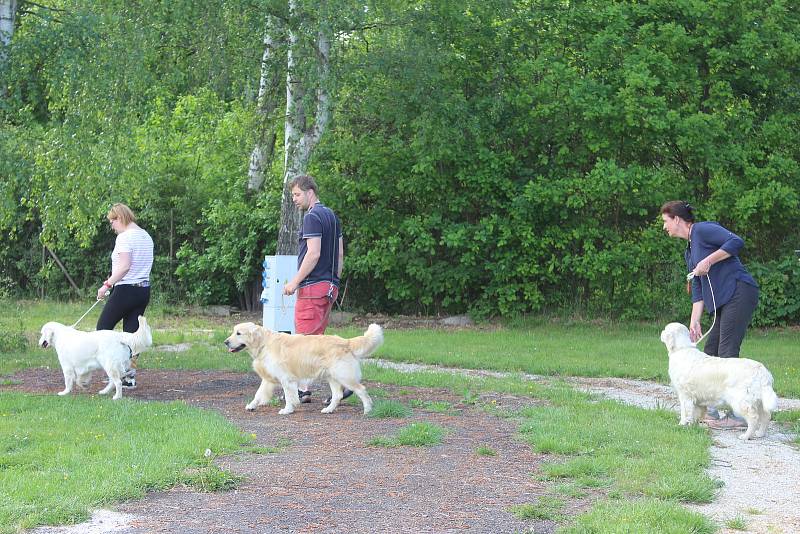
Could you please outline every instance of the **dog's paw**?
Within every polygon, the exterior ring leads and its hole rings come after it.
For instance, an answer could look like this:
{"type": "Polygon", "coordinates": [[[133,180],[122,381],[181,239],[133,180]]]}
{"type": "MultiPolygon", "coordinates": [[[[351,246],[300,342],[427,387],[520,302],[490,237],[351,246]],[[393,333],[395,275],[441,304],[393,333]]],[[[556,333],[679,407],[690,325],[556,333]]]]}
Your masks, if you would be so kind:
{"type": "Polygon", "coordinates": [[[70,390],[65,390],[58,392],[59,397],[60,396],[63,396],[69,394],[70,392],[70,390]]]}
{"type": "Polygon", "coordinates": [[[122,398],[122,394],[121,393],[119,394],[115,394],[112,398],[112,400],[118,400],[122,398]]]}
{"type": "Polygon", "coordinates": [[[329,405],[327,406],[321,410],[321,413],[326,414],[332,413],[335,410],[335,406],[329,405]]]}
{"type": "Polygon", "coordinates": [[[294,412],[294,408],[292,407],[286,407],[277,412],[281,415],[286,415],[290,414],[294,412]]]}
{"type": "Polygon", "coordinates": [[[245,408],[246,410],[251,412],[256,410],[257,404],[258,403],[254,403],[250,402],[252,403],[247,404],[245,408]]]}

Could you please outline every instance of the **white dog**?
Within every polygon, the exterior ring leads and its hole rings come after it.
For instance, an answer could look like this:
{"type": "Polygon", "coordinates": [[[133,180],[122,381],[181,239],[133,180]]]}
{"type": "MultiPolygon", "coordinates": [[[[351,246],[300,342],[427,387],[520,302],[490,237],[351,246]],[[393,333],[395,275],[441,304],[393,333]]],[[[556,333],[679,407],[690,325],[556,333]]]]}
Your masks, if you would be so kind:
{"type": "Polygon", "coordinates": [[[139,327],[135,334],[108,330],[86,332],[55,322],[48,322],[42,327],[39,344],[43,349],[54,345],[64,375],[65,389],[57,394],[68,395],[76,383],[81,387],[85,387],[90,381],[92,372],[101,367],[109,377],[109,384],[98,393],[107,395],[115,386],[116,392],[112,399],[116,400],[122,397],[122,378],[128,370],[131,355],[140,353],[152,345],[151,331],[144,317],[139,316],[139,327]]]}
{"type": "Polygon", "coordinates": [[[680,406],[680,425],[686,425],[699,420],[705,415],[707,407],[723,402],[732,408],[733,412],[747,420],[747,430],[739,438],[746,441],[752,436],[761,437],[765,435],[772,413],[777,407],[777,397],[772,387],[773,377],[763,364],[753,360],[744,358],[723,358],[706,355],[691,342],[688,329],[681,323],[669,323],[661,334],[661,341],[665,344],[669,354],[669,376],[679,398],[680,406]]]}
{"type": "Polygon", "coordinates": [[[268,403],[272,396],[275,384],[280,383],[284,391],[285,407],[278,412],[283,415],[292,413],[300,403],[297,386],[299,381],[305,379],[326,378],[332,393],[331,402],[321,413],[330,413],[336,409],[343,395],[342,386],[352,390],[362,402],[365,414],[371,410],[372,402],[362,382],[359,359],[370,356],[383,343],[383,330],[378,324],[371,324],[363,336],[346,339],[332,335],[294,335],[274,332],[253,323],[243,323],[235,326],[232,334],[224,342],[231,353],[247,348],[253,359],[252,367],[263,380],[253,399],[245,408],[250,411],[268,403]]]}

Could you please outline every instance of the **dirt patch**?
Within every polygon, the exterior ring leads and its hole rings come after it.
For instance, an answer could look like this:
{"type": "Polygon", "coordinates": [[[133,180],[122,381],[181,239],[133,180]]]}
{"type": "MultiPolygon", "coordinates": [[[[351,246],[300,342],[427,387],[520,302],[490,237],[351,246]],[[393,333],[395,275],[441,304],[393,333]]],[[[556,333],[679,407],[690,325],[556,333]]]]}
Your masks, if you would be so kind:
{"type": "MultiPolygon", "coordinates": [[[[282,442],[290,444],[274,455],[245,453],[217,459],[220,466],[247,478],[243,484],[231,492],[201,493],[185,487],[150,494],[144,499],[112,507],[129,520],[121,526],[109,520],[106,529],[92,532],[141,533],[164,532],[198,533],[235,532],[327,532],[344,530],[352,532],[554,532],[555,522],[519,519],[509,511],[512,505],[535,503],[538,497],[551,492],[534,476],[543,458],[532,452],[529,445],[518,440],[515,422],[491,415],[444,390],[366,384],[373,393],[408,403],[411,399],[449,402],[453,409],[443,413],[415,408],[410,419],[380,419],[363,416],[360,403],[344,403],[331,415],[320,414],[325,390],[315,390],[311,403],[302,405],[293,415],[279,416],[274,405],[247,413],[244,408],[259,385],[256,375],[226,372],[142,370],[137,376],[138,388],[124,393],[128,397],[146,401],[184,400],[189,404],[218,411],[244,431],[255,435],[257,444],[270,447],[282,442]],[[414,420],[430,422],[448,429],[442,444],[428,448],[382,448],[365,444],[373,436],[391,435],[414,420]],[[479,446],[491,447],[497,456],[481,456],[475,452],[479,446]]],[[[1,388],[52,395],[61,389],[62,373],[53,369],[30,369],[13,376],[21,382],[1,388]]],[[[516,406],[525,399],[497,396],[491,398],[502,409],[504,400],[516,406]]],[[[574,501],[565,512],[576,513],[589,502],[574,501]]],[[[99,390],[103,385],[97,372],[89,391],[99,390]]],[[[55,528],[39,532],[68,532],[55,528]]]]}

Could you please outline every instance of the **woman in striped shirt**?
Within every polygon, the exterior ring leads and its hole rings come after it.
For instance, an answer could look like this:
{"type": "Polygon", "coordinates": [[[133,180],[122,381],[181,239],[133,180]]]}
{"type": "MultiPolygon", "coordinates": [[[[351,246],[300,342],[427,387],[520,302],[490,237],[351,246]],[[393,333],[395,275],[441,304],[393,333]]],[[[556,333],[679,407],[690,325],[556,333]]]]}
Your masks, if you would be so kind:
{"type": "MultiPolygon", "coordinates": [[[[127,205],[116,203],[108,212],[107,217],[112,229],[117,235],[114,249],[111,255],[111,274],[98,289],[97,296],[98,300],[105,298],[110,292],[110,296],[97,322],[96,330],[113,330],[119,322],[123,321],[123,331],[132,333],[138,329],[138,316],[143,315],[150,300],[150,274],[153,262],[153,242],[149,234],[137,225],[134,213],[127,205]]],[[[137,353],[132,358],[132,368],[123,380],[123,387],[135,387],[136,361],[137,353]]]]}

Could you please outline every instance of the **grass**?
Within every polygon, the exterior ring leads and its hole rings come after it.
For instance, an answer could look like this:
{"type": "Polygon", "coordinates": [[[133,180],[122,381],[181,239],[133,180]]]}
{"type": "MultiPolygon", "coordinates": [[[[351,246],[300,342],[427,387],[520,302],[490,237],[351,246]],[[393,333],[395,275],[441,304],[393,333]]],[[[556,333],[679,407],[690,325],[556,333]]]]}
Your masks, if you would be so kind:
{"type": "Polygon", "coordinates": [[[372,410],[369,414],[370,417],[379,418],[406,418],[410,416],[412,412],[411,408],[401,402],[390,400],[385,400],[381,399],[374,402],[372,410]]]}
{"type": "Polygon", "coordinates": [[[209,491],[233,487],[238,479],[213,465],[207,451],[211,450],[211,456],[236,450],[250,440],[220,415],[191,408],[182,402],[162,403],[144,403],[124,399],[113,402],[93,396],[34,396],[12,393],[0,393],[0,532],[7,533],[40,525],[70,524],[87,519],[92,508],[115,501],[140,498],[148,491],[184,483],[209,491]]]}
{"type": "Polygon", "coordinates": [[[551,455],[555,458],[543,468],[544,473],[554,479],[608,481],[609,486],[625,494],[632,495],[638,494],[676,501],[705,503],[712,500],[717,484],[702,472],[710,460],[708,449],[711,443],[708,433],[699,427],[686,428],[676,432],[674,414],[662,411],[647,411],[611,401],[585,402],[578,398],[566,398],[554,400],[552,405],[526,408],[522,412],[523,422],[519,431],[536,451],[551,455]],[[675,459],[675,450],[681,450],[680,458],[675,459]]]}
{"type": "Polygon", "coordinates": [[[424,422],[416,422],[402,428],[392,437],[380,436],[373,438],[366,443],[371,446],[388,447],[410,446],[415,447],[429,447],[440,444],[445,433],[445,429],[435,424],[424,422]]]}
{"type": "Polygon", "coordinates": [[[565,507],[565,502],[560,498],[548,496],[543,496],[538,498],[536,503],[517,505],[510,508],[511,512],[520,519],[529,519],[546,520],[561,521],[564,517],[561,511],[565,507]]]}
{"type": "Polygon", "coordinates": [[[736,517],[725,521],[725,526],[730,529],[735,530],[743,531],[747,530],[747,524],[743,517],[736,517]]]}
{"type": "MultiPolygon", "coordinates": [[[[431,329],[407,330],[386,330],[384,347],[377,352],[377,357],[389,360],[466,368],[560,376],[615,377],[635,378],[668,382],[666,350],[658,338],[663,324],[601,322],[597,323],[568,322],[543,319],[513,328],[502,328],[446,331],[431,329]]],[[[153,327],[155,348],[140,359],[142,367],[173,369],[211,369],[243,371],[250,370],[250,358],[244,353],[230,354],[221,346],[236,318],[215,319],[187,314],[185,310],[155,305],[148,308],[148,317],[153,327]],[[192,342],[192,351],[172,352],[157,349],[159,345],[171,345],[192,342]]],[[[25,301],[1,301],[0,330],[24,334],[30,342],[26,349],[7,351],[0,360],[0,375],[30,367],[56,365],[53,352],[34,348],[40,326],[51,319],[71,325],[92,303],[77,303],[25,301]]],[[[775,379],[775,388],[779,395],[800,398],[800,369],[796,357],[800,344],[800,331],[789,329],[750,330],[743,346],[741,355],[761,361],[769,368],[775,379]]],[[[80,328],[91,329],[96,322],[101,306],[97,306],[80,324],[80,328]]],[[[330,331],[348,337],[362,333],[363,329],[350,327],[330,331]]]]}
{"type": "MultiPolygon", "coordinates": [[[[462,397],[463,403],[498,412],[481,395],[502,393],[531,398],[531,408],[503,414],[519,422],[520,437],[549,459],[539,470],[539,476],[561,499],[593,496],[591,507],[562,526],[561,533],[714,532],[713,522],[680,506],[684,502],[709,502],[718,484],[705,475],[710,439],[704,429],[677,427],[674,414],[665,410],[648,411],[598,399],[556,382],[549,385],[524,379],[519,372],[550,375],[617,376],[666,381],[666,351],[657,338],[662,325],[599,323],[557,323],[544,320],[535,325],[479,330],[442,330],[386,331],[386,343],[376,356],[385,359],[510,372],[508,377],[470,377],[440,372],[403,373],[364,362],[364,377],[370,381],[412,388],[444,388],[462,397]]],[[[115,410],[164,410],[167,405],[138,403],[124,399],[117,404],[84,395],[65,399],[18,396],[26,401],[48,403],[43,410],[37,404],[15,415],[17,428],[8,428],[12,411],[0,408],[0,521],[19,527],[79,521],[94,503],[137,497],[147,490],[185,482],[209,490],[233,487],[239,481],[218,470],[202,452],[232,450],[241,442],[241,435],[216,448],[199,443],[196,451],[183,443],[169,443],[162,455],[174,454],[178,460],[149,479],[137,478],[133,496],[98,481],[96,489],[85,482],[77,489],[65,484],[102,464],[114,464],[96,451],[89,468],[67,472],[67,479],[59,480],[63,472],[37,461],[38,456],[16,456],[16,447],[36,446],[56,450],[56,434],[30,434],[20,422],[62,406],[85,406],[74,413],[59,412],[68,426],[61,433],[82,435],[81,418],[100,414],[106,417],[115,410]],[[40,501],[4,479],[17,471],[36,476],[45,471],[55,484],[40,501]],[[18,462],[8,467],[6,457],[18,462]]],[[[214,369],[250,372],[250,358],[244,353],[229,355],[221,344],[235,318],[223,320],[192,316],[175,309],[155,306],[148,311],[156,345],[192,343],[191,351],[173,352],[156,348],[139,359],[142,368],[187,369],[214,369]]],[[[57,366],[55,353],[34,347],[41,324],[53,319],[69,324],[89,307],[83,304],[0,302],[0,331],[11,332],[0,347],[0,378],[7,386],[15,379],[3,376],[28,367],[57,366]]],[[[780,395],[800,397],[800,372],[794,358],[800,343],[800,332],[789,330],[752,331],[745,342],[743,355],[756,354],[771,369],[780,395]]],[[[393,436],[378,436],[369,442],[376,447],[429,446],[440,444],[447,430],[423,421],[402,427],[393,436]]],[[[405,404],[384,399],[375,402],[376,417],[396,417],[405,407],[449,414],[454,410],[448,402],[410,400],[405,404]]],[[[145,436],[148,428],[108,429],[94,442],[87,433],[80,443],[93,450],[105,443],[125,443],[131,436],[145,436]]],[[[187,436],[208,430],[197,418],[213,417],[198,411],[186,416],[187,436]]],[[[146,459],[137,459],[138,451],[123,447],[126,464],[138,466],[129,477],[141,472],[146,459]]],[[[777,412],[774,417],[800,430],[800,411],[777,412]]],[[[549,513],[541,500],[516,510],[522,514],[549,513]]],[[[249,447],[251,452],[274,453],[288,445],[279,443],[277,447],[249,447]]],[[[99,306],[80,324],[87,330],[95,323],[99,306]]],[[[348,337],[361,333],[361,329],[349,328],[332,331],[348,337]]],[[[491,447],[480,445],[475,454],[490,456],[491,447]]],[[[137,415],[138,419],[152,426],[155,416],[137,415]]],[[[554,518],[564,513],[551,509],[554,518]]],[[[50,423],[33,426],[50,428],[50,423]]]]}
{"type": "Polygon", "coordinates": [[[677,503],[649,498],[643,498],[627,501],[618,501],[610,500],[598,502],[590,511],[577,517],[575,523],[560,530],[560,534],[630,534],[634,533],[685,534],[711,534],[717,531],[717,527],[710,519],[688,510],[677,503]]]}
{"type": "Polygon", "coordinates": [[[773,420],[787,424],[790,428],[795,437],[793,441],[798,444],[800,444],[800,410],[784,410],[773,413],[773,420]]]}
{"type": "MultiPolygon", "coordinates": [[[[557,324],[543,320],[543,324],[526,329],[461,330],[444,333],[436,330],[385,331],[386,344],[376,356],[389,360],[466,368],[548,375],[639,378],[667,383],[667,353],[659,338],[663,325],[637,324],[557,324]]],[[[751,331],[743,344],[742,355],[763,362],[773,373],[777,394],[792,397],[800,397],[800,366],[795,357],[800,347],[800,331],[773,329],[751,331]]]]}
{"type": "Polygon", "coordinates": [[[497,452],[492,448],[485,445],[481,445],[476,448],[476,454],[480,456],[497,456],[497,452]]]}
{"type": "MultiPolygon", "coordinates": [[[[515,416],[520,423],[520,435],[536,450],[549,456],[549,460],[541,467],[542,479],[567,494],[596,491],[610,495],[611,499],[599,499],[589,511],[575,518],[576,523],[565,532],[607,533],[620,532],[677,533],[682,532],[713,533],[713,522],[680,506],[681,502],[711,502],[718,484],[704,473],[710,462],[709,449],[711,441],[707,432],[699,427],[680,427],[675,424],[675,414],[662,410],[646,410],[596,398],[563,385],[546,386],[516,377],[502,379],[491,377],[472,377],[427,371],[405,373],[368,364],[366,370],[371,379],[384,383],[406,386],[415,384],[421,387],[446,388],[455,393],[479,399],[482,392],[500,392],[532,397],[545,402],[518,411],[515,416]],[[641,530],[630,525],[633,516],[645,526],[641,530]],[[681,455],[676,459],[674,450],[681,450],[681,455]]],[[[393,438],[379,437],[369,444],[380,446],[398,446],[393,438]]]]}

